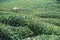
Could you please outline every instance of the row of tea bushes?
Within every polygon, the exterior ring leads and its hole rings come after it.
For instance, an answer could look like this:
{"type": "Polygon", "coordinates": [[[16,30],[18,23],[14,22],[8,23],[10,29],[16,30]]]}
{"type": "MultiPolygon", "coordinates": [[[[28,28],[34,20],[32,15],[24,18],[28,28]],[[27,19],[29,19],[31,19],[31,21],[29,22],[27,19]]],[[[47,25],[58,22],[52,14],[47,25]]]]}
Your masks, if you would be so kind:
{"type": "Polygon", "coordinates": [[[37,18],[36,17],[37,21],[41,21],[50,23],[55,25],[60,26],[60,19],[54,18],[37,18]]]}
{"type": "Polygon", "coordinates": [[[30,22],[29,26],[27,27],[29,28],[36,34],[34,35],[43,34],[52,35],[50,34],[60,35],[60,26],[55,26],[57,25],[51,24],[46,22],[46,23],[42,21],[43,22],[38,22],[34,21],[36,22],[30,22]]]}
{"type": "Polygon", "coordinates": [[[44,20],[42,21],[48,22],[55,25],[60,26],[60,19],[54,18],[44,18],[44,20]]]}
{"type": "Polygon", "coordinates": [[[25,26],[26,25],[25,18],[20,16],[7,16],[9,17],[5,16],[7,17],[3,16],[5,17],[0,17],[0,22],[4,23],[11,26],[22,26],[20,25],[25,26]]]}
{"type": "Polygon", "coordinates": [[[60,20],[60,13],[58,12],[51,12],[47,13],[49,12],[46,12],[42,13],[37,13],[36,15],[37,17],[46,18],[59,18],[60,20]]]}
{"type": "Polygon", "coordinates": [[[5,40],[16,40],[20,39],[18,40],[22,39],[33,36],[33,32],[31,30],[30,31],[28,27],[23,27],[21,26],[16,28],[16,27],[11,26],[0,23],[0,39],[5,40]]]}
{"type": "Polygon", "coordinates": [[[34,37],[29,37],[22,40],[60,40],[60,36],[52,35],[42,35],[34,37]]]}

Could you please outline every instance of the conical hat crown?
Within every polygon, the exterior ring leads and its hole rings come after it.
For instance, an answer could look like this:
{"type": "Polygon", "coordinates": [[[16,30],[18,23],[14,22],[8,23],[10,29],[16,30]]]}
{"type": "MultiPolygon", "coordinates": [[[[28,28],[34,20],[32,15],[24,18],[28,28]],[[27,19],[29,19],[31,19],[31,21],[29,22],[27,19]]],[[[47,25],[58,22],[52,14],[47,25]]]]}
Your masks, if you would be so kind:
{"type": "Polygon", "coordinates": [[[18,6],[14,6],[13,9],[19,9],[18,6]]]}

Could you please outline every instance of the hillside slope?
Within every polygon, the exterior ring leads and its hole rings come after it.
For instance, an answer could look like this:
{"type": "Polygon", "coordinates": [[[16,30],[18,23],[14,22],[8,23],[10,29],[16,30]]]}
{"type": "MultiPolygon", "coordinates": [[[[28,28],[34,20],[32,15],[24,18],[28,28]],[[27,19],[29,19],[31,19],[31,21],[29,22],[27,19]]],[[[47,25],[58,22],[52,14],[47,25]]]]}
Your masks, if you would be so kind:
{"type": "Polygon", "coordinates": [[[60,1],[58,0],[0,0],[0,40],[60,40],[60,1]],[[13,11],[13,9],[11,9],[15,6],[18,6],[20,10],[18,10],[18,12],[13,11]]]}

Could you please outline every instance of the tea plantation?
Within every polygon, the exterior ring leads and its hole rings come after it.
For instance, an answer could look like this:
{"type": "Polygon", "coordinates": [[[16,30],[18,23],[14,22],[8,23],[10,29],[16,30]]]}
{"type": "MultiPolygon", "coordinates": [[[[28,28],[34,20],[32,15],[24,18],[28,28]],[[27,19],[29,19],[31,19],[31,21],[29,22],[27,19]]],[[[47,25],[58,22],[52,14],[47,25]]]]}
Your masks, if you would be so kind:
{"type": "Polygon", "coordinates": [[[0,40],[60,40],[60,0],[0,0],[0,40]],[[19,12],[13,11],[13,8],[14,6],[18,6],[19,10],[17,11],[19,12]]]}

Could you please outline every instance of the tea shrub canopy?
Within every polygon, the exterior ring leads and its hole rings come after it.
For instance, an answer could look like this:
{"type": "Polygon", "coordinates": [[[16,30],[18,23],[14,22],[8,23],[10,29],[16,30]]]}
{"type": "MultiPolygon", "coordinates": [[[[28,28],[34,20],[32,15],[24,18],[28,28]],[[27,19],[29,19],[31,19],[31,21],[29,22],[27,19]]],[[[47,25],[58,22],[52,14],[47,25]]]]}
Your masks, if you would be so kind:
{"type": "Polygon", "coordinates": [[[0,40],[60,40],[60,2],[59,4],[60,0],[0,0],[0,40]],[[13,8],[15,6],[17,5],[19,8],[18,12],[13,11],[12,7],[13,8]]]}

